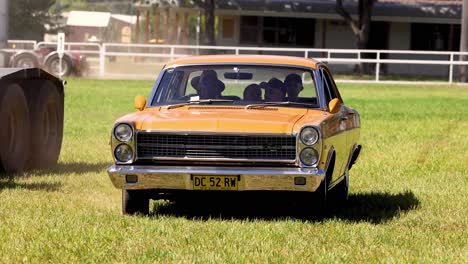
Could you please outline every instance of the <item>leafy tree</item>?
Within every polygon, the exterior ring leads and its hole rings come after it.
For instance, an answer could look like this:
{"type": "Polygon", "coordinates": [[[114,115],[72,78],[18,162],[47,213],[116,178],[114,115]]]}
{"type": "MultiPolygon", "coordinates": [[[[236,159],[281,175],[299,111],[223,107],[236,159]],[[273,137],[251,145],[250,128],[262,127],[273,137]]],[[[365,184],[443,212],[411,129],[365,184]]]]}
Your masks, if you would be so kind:
{"type": "Polygon", "coordinates": [[[56,5],[56,0],[16,0],[10,1],[9,8],[9,39],[25,39],[42,40],[45,33],[55,33],[63,29],[60,24],[61,14],[62,10],[67,7],[64,5],[56,5]]]}
{"type": "MultiPolygon", "coordinates": [[[[336,10],[338,14],[344,18],[351,28],[355,37],[355,41],[357,49],[367,49],[368,45],[370,30],[371,23],[372,11],[374,5],[377,0],[358,0],[358,21],[354,20],[351,16],[345,9],[343,6],[343,0],[336,0],[336,10]]],[[[361,73],[367,70],[364,68],[367,68],[365,64],[360,64],[358,70],[361,73]]]]}
{"type": "Polygon", "coordinates": [[[205,23],[205,30],[204,41],[206,45],[215,45],[215,17],[214,13],[215,7],[215,1],[213,0],[206,0],[203,9],[204,7],[205,23]]]}

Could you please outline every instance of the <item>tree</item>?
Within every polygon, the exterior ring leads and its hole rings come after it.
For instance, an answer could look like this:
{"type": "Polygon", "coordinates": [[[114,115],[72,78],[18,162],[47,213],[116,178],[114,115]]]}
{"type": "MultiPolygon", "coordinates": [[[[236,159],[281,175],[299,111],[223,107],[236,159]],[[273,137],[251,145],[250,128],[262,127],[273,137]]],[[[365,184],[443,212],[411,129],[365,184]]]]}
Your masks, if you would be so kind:
{"type": "MultiPolygon", "coordinates": [[[[463,3],[462,24],[461,32],[460,49],[461,52],[468,52],[468,0],[464,0],[463,3]]],[[[464,65],[463,64],[460,68],[461,82],[468,82],[468,66],[464,65]]],[[[468,56],[460,56],[461,61],[467,61],[468,57],[468,56]]]]}
{"type": "Polygon", "coordinates": [[[374,3],[378,0],[358,0],[358,21],[355,21],[348,12],[344,9],[343,4],[343,0],[336,0],[336,10],[339,15],[343,17],[345,21],[349,24],[355,36],[356,46],[359,49],[366,49],[369,37],[370,27],[372,14],[372,10],[374,3]]]}
{"type": "Polygon", "coordinates": [[[215,17],[214,13],[215,7],[215,1],[213,0],[205,0],[205,2],[203,8],[204,8],[205,24],[204,44],[207,45],[215,45],[215,17]]]}
{"type": "MultiPolygon", "coordinates": [[[[204,22],[203,27],[204,25],[203,44],[206,45],[216,45],[215,32],[215,0],[191,0],[190,2],[196,7],[201,8],[204,18],[204,22]]],[[[204,50],[203,53],[209,54],[214,53],[214,50],[204,50]]]]}
{"type": "Polygon", "coordinates": [[[56,33],[64,28],[60,24],[61,12],[67,6],[60,5],[56,5],[56,0],[16,0],[10,1],[9,10],[9,39],[23,39],[42,40],[45,33],[56,33]]]}
{"type": "MultiPolygon", "coordinates": [[[[338,14],[344,18],[351,28],[355,37],[355,41],[357,49],[366,49],[368,44],[371,23],[372,11],[374,4],[378,0],[358,0],[358,21],[355,21],[348,12],[344,9],[343,4],[343,0],[336,0],[336,10],[338,14]]],[[[361,63],[358,70],[361,74],[365,69],[361,63]]]]}

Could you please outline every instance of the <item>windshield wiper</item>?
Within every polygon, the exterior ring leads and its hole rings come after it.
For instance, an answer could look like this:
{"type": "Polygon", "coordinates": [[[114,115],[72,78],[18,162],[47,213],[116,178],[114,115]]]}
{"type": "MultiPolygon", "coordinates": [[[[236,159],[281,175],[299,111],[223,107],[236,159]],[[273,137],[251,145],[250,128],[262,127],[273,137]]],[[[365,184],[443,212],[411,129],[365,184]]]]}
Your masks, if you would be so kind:
{"type": "Polygon", "coordinates": [[[171,105],[170,104],[167,108],[168,110],[177,108],[182,107],[187,105],[200,104],[205,104],[222,103],[220,102],[225,103],[234,102],[234,100],[224,99],[204,99],[200,100],[193,100],[182,103],[171,105]]]}
{"type": "Polygon", "coordinates": [[[308,103],[303,103],[287,101],[285,102],[268,102],[255,104],[251,104],[246,106],[245,109],[254,108],[262,108],[270,106],[281,106],[285,105],[302,106],[306,106],[310,107],[312,105],[308,103]]]}

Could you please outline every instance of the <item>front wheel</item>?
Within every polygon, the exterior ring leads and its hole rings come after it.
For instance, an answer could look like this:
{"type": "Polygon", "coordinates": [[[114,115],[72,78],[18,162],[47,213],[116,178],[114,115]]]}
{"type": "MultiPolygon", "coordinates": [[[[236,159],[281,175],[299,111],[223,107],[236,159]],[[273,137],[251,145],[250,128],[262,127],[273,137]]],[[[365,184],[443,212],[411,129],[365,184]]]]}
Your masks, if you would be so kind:
{"type": "Polygon", "coordinates": [[[296,212],[305,217],[310,218],[321,218],[327,215],[327,184],[326,180],[323,180],[319,187],[314,193],[307,192],[301,193],[296,197],[295,206],[296,212]]]}
{"type": "Polygon", "coordinates": [[[72,62],[69,57],[63,56],[61,65],[60,63],[60,59],[58,55],[54,55],[48,59],[45,64],[46,67],[49,72],[57,76],[69,76],[72,72],[72,66],[73,68],[72,62]]]}
{"type": "Polygon", "coordinates": [[[329,195],[332,202],[335,207],[341,207],[345,205],[348,200],[349,196],[349,173],[350,172],[346,171],[344,177],[344,179],[342,180],[335,186],[329,191],[329,195]]]}
{"type": "Polygon", "coordinates": [[[314,194],[315,198],[316,208],[316,213],[320,215],[324,215],[326,213],[328,205],[328,188],[327,181],[328,180],[324,179],[314,194]]]}
{"type": "Polygon", "coordinates": [[[149,198],[147,198],[146,194],[144,191],[140,190],[122,190],[122,214],[127,215],[134,215],[138,214],[145,215],[149,214],[149,198]]]}
{"type": "Polygon", "coordinates": [[[32,55],[26,54],[22,54],[24,55],[20,55],[14,59],[13,64],[12,66],[16,68],[30,68],[37,67],[38,65],[37,59],[32,55]]]}

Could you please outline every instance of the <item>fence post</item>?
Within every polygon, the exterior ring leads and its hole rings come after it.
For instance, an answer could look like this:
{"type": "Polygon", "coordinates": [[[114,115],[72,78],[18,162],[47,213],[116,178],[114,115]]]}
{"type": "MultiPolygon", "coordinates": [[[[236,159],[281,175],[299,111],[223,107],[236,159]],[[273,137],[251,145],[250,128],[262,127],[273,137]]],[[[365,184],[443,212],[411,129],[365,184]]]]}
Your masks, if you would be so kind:
{"type": "Polygon", "coordinates": [[[375,81],[378,82],[379,82],[380,68],[380,52],[378,51],[376,55],[377,62],[376,63],[376,74],[375,81]]]}
{"type": "Polygon", "coordinates": [[[450,59],[449,74],[449,84],[452,84],[453,82],[453,64],[454,54],[452,53],[450,53],[450,59]]]}
{"type": "Polygon", "coordinates": [[[237,47],[235,50],[235,55],[239,55],[239,49],[237,47]]]}
{"type": "Polygon", "coordinates": [[[170,59],[171,61],[174,60],[174,48],[175,47],[171,46],[170,51],[170,59]]]}
{"type": "Polygon", "coordinates": [[[101,78],[103,78],[105,74],[105,58],[106,48],[106,44],[103,44],[100,48],[100,53],[99,66],[100,71],[99,72],[101,78]]]}
{"type": "Polygon", "coordinates": [[[305,57],[307,60],[308,56],[308,50],[305,50],[305,57]]]}

